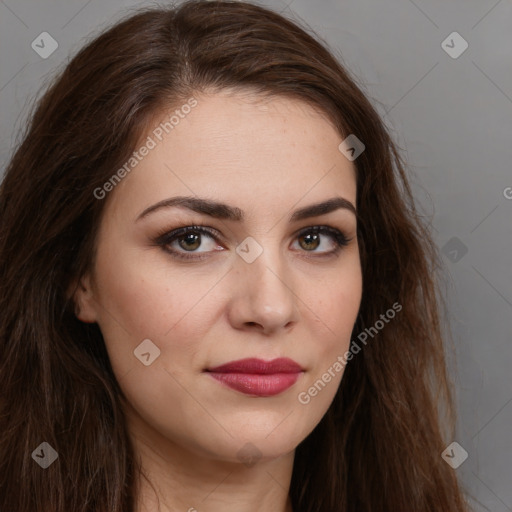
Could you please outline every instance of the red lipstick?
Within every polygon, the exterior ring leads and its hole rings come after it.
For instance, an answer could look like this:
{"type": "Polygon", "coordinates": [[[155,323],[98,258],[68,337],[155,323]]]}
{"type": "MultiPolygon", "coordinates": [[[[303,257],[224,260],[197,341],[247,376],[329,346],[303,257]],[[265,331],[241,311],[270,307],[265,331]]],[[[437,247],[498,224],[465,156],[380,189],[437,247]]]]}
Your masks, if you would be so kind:
{"type": "Polygon", "coordinates": [[[250,358],[231,362],[212,368],[206,370],[211,376],[225,385],[231,388],[246,394],[263,397],[276,395],[284,391],[290,387],[296,382],[303,370],[299,364],[288,358],[280,358],[269,361],[254,358],[250,358]]]}

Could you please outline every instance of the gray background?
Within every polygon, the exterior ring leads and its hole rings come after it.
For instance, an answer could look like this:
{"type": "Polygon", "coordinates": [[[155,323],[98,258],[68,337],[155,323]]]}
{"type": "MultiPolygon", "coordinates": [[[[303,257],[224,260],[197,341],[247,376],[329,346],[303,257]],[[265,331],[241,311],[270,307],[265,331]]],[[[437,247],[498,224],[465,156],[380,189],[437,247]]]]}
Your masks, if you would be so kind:
{"type": "MultiPolygon", "coordinates": [[[[453,378],[456,385],[459,416],[457,441],[470,455],[457,471],[465,487],[479,502],[471,500],[475,510],[512,511],[512,383],[510,368],[512,364],[512,269],[511,261],[512,221],[512,140],[512,4],[510,0],[325,0],[313,2],[309,0],[267,0],[261,3],[303,21],[325,40],[342,61],[364,83],[365,90],[391,130],[409,162],[410,177],[420,209],[431,219],[437,243],[442,250],[447,276],[446,289],[455,344],[453,378]],[[470,45],[464,53],[454,59],[443,49],[442,42],[456,30],[470,45]]],[[[35,96],[47,82],[90,37],[118,19],[129,7],[150,5],[146,2],[105,0],[0,0],[0,153],[3,172],[35,96]],[[57,40],[59,47],[47,60],[40,57],[30,45],[45,30],[57,40]]],[[[461,49],[458,41],[444,43],[461,49]]]]}

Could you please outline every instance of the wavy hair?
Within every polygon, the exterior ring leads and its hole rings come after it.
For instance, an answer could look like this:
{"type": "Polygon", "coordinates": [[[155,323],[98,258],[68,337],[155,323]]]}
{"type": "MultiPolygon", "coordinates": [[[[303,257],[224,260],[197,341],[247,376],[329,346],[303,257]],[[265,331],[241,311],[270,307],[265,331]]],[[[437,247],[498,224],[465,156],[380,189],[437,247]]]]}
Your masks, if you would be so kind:
{"type": "Polygon", "coordinates": [[[323,111],[338,130],[341,140],[354,133],[367,147],[354,163],[357,177],[358,235],[363,276],[363,296],[353,336],[370,327],[397,301],[403,310],[348,364],[336,396],[320,423],[296,449],[290,492],[295,512],[462,512],[466,506],[454,472],[440,457],[454,424],[453,403],[445,360],[437,276],[441,262],[434,243],[414,204],[404,161],[383,122],[357,82],[323,42],[293,20],[251,3],[198,0],[174,6],[138,10],[94,38],[71,59],[39,99],[6,171],[0,192],[0,510],[22,512],[133,512],[137,498],[134,484],[138,471],[122,408],[123,395],[115,379],[99,326],[78,321],[70,286],[94,265],[96,235],[106,202],[93,195],[130,156],[154,115],[164,106],[177,105],[196,91],[249,88],[262,93],[299,99],[323,111]],[[58,461],[43,472],[30,456],[43,440],[59,452],[58,461]]]}

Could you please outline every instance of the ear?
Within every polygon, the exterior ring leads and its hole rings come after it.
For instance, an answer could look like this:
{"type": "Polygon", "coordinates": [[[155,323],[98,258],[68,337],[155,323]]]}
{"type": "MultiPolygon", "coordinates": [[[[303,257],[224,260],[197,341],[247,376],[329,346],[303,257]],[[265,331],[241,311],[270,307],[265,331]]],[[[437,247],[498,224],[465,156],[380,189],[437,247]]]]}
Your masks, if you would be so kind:
{"type": "Polygon", "coordinates": [[[68,296],[72,296],[75,307],[75,314],[78,319],[86,323],[95,323],[97,320],[97,303],[94,296],[91,284],[91,280],[89,275],[82,277],[79,282],[73,281],[68,289],[68,296]]]}

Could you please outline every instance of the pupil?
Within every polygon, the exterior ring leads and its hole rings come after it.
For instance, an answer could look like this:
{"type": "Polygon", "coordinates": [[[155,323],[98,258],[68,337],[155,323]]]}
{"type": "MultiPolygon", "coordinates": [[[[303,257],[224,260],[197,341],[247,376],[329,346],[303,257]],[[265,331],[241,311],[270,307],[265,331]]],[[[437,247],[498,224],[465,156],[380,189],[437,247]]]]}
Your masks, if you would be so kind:
{"type": "Polygon", "coordinates": [[[306,242],[306,245],[309,245],[309,248],[311,248],[311,242],[313,241],[313,245],[316,241],[316,245],[315,246],[314,244],[314,248],[318,247],[318,235],[316,234],[312,234],[314,235],[309,234],[304,236],[303,239],[308,239],[310,240],[306,242]],[[316,240],[312,240],[312,239],[313,236],[315,239],[316,240]]]}
{"type": "Polygon", "coordinates": [[[183,240],[184,240],[187,247],[183,247],[183,248],[187,249],[193,249],[197,248],[197,243],[198,239],[199,239],[199,235],[191,233],[190,233],[186,235],[185,236],[183,240]],[[190,243],[191,244],[195,244],[196,246],[196,247],[191,247],[190,243]]]}

